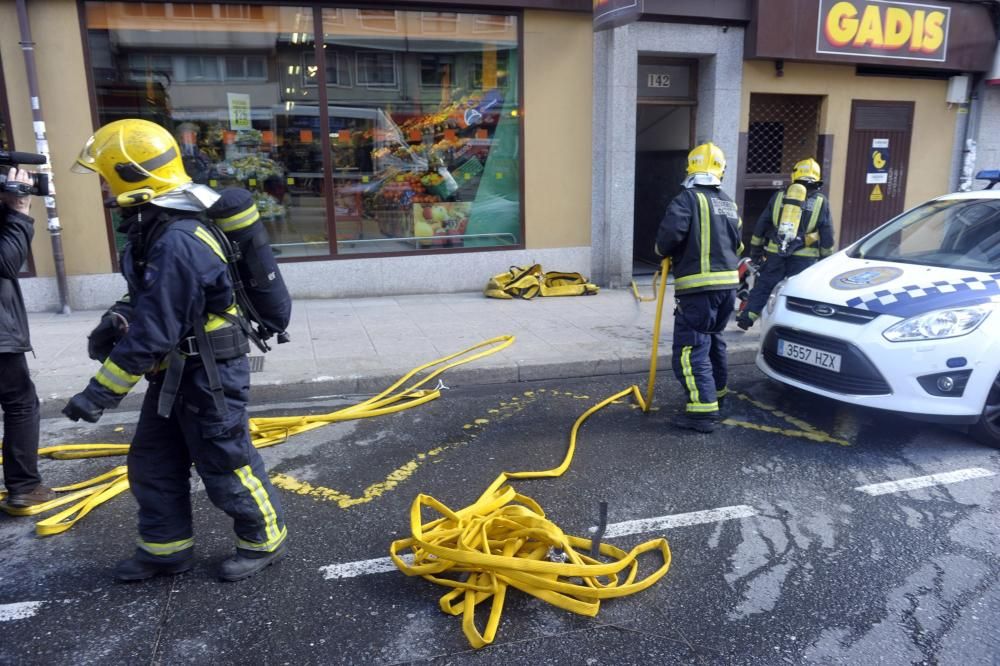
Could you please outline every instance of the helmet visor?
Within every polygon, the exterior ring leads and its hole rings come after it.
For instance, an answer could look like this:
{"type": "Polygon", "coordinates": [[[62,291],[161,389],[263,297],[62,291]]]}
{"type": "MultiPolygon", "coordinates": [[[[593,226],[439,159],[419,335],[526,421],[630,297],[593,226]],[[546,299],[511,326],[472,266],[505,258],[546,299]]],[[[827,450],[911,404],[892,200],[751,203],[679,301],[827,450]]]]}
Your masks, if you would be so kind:
{"type": "Polygon", "coordinates": [[[72,172],[86,174],[98,172],[95,165],[96,160],[93,149],[95,137],[91,136],[87,141],[76,160],[71,169],[72,172]]]}

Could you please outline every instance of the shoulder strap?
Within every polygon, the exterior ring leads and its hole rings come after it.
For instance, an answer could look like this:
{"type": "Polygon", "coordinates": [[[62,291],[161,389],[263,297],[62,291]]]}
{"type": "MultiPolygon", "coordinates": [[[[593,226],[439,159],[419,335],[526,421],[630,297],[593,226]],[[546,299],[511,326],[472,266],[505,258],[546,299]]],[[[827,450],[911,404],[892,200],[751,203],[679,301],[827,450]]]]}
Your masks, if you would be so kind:
{"type": "Polygon", "coordinates": [[[814,232],[818,224],[822,207],[825,202],[825,199],[822,194],[817,194],[815,200],[810,220],[807,229],[807,233],[811,233],[814,232]]]}
{"type": "Polygon", "coordinates": [[[772,209],[772,224],[777,225],[780,218],[782,203],[783,205],[783,194],[785,193],[779,191],[776,196],[774,205],[772,209]]]}

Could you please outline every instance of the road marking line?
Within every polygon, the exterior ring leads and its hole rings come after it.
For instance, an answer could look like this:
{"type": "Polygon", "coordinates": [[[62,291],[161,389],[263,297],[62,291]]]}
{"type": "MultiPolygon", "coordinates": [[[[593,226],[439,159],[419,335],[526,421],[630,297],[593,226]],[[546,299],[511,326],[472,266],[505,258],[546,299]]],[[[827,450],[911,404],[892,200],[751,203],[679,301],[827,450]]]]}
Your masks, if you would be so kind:
{"type": "MultiPolygon", "coordinates": [[[[754,508],[746,505],[740,505],[707,510],[608,524],[604,539],[626,536],[664,529],[689,526],[754,516],[758,513],[754,508]]],[[[326,580],[351,578],[364,575],[384,573],[398,570],[390,558],[385,557],[340,564],[327,565],[319,568],[326,580]]],[[[402,559],[412,565],[412,555],[403,555],[402,559]]]]}
{"type": "Polygon", "coordinates": [[[35,615],[40,607],[46,603],[43,601],[25,601],[8,604],[0,604],[0,622],[4,622],[29,618],[35,615]]]}
{"type": "Polygon", "coordinates": [[[874,496],[918,489],[939,485],[956,483],[973,479],[994,476],[995,472],[981,468],[968,468],[950,472],[867,485],[856,487],[855,490],[874,496]]]}
{"type": "MultiPolygon", "coordinates": [[[[752,507],[745,505],[739,505],[708,510],[621,522],[608,525],[605,534],[605,538],[614,538],[664,529],[668,529],[749,517],[756,515],[756,510],[752,507]]],[[[596,532],[596,527],[591,529],[596,532]]]]}

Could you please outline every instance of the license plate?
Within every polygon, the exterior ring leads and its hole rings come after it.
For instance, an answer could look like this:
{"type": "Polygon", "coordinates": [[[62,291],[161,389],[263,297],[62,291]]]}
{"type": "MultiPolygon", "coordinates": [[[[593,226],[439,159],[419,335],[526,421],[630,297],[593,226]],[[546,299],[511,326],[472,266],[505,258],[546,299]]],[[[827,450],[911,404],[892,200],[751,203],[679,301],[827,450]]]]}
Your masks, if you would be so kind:
{"type": "Polygon", "coordinates": [[[840,372],[841,364],[841,355],[828,352],[818,349],[778,339],[777,344],[778,355],[782,357],[836,372],[840,372]]]}

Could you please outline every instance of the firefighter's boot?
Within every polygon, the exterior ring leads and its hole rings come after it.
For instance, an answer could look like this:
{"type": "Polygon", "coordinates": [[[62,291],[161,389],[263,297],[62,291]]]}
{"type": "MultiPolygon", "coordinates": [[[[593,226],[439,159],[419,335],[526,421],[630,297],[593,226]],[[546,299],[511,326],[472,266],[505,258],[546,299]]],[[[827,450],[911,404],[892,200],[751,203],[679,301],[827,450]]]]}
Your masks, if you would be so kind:
{"type": "Polygon", "coordinates": [[[141,549],[137,549],[134,555],[130,558],[119,562],[114,569],[115,579],[121,582],[132,582],[145,580],[162,575],[174,575],[186,572],[192,568],[194,563],[193,548],[189,548],[182,554],[167,558],[153,555],[141,549]]]}
{"type": "Polygon", "coordinates": [[[230,582],[238,581],[254,575],[270,565],[280,560],[286,553],[286,544],[281,544],[274,552],[261,552],[237,548],[235,555],[224,561],[220,567],[218,574],[220,580],[230,582]]]}

